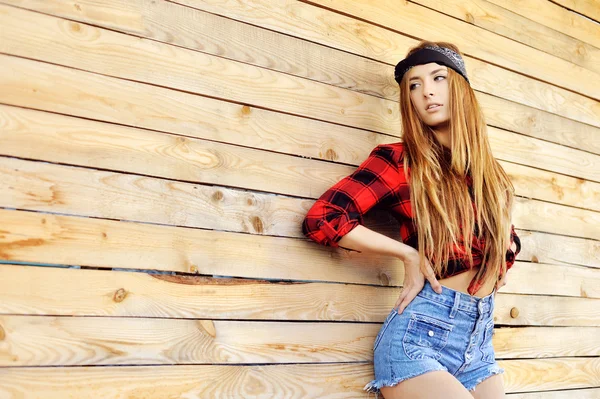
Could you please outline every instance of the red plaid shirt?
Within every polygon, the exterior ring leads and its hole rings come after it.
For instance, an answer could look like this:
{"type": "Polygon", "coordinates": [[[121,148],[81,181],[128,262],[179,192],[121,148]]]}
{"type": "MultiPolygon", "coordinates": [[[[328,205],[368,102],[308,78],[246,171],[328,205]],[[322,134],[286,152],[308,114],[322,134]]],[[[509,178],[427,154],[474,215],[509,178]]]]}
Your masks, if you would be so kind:
{"type": "MultiPolygon", "coordinates": [[[[410,203],[410,188],[403,169],[403,142],[390,144],[381,144],[374,148],[366,160],[351,174],[338,182],[321,195],[308,212],[302,224],[302,232],[308,238],[324,246],[339,247],[338,241],[359,224],[363,224],[363,215],[373,208],[388,209],[399,222],[401,239],[404,243],[418,249],[417,235],[410,203]]],[[[439,279],[449,277],[469,270],[469,264],[464,245],[458,247],[454,246],[448,264],[448,272],[443,276],[435,275],[439,279]]],[[[507,270],[511,268],[521,248],[520,240],[511,224],[511,247],[506,251],[507,270]],[[514,241],[517,246],[516,251],[511,250],[514,241]]],[[[478,241],[475,230],[472,243],[472,251],[474,267],[480,267],[483,257],[484,239],[478,241]]],[[[484,284],[474,278],[469,285],[468,291],[472,296],[484,284]]],[[[466,182],[472,195],[472,179],[467,175],[466,182]]]]}

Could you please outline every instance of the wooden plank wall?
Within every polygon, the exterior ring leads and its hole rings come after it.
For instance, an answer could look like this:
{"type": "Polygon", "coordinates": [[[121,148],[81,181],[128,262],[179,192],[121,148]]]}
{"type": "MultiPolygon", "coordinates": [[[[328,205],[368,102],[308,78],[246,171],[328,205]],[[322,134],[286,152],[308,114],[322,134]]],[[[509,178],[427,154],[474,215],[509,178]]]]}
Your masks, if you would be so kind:
{"type": "MultiPolygon", "coordinates": [[[[494,0],[447,1],[287,0],[0,0],[0,333],[0,398],[365,398],[362,388],[372,377],[372,343],[385,316],[394,303],[403,280],[401,264],[387,257],[368,257],[316,245],[303,237],[299,226],[307,210],[326,188],[353,171],[378,143],[399,141],[398,88],[393,79],[393,67],[419,39],[451,41],[464,53],[468,73],[485,112],[494,153],[513,180],[518,197],[513,219],[524,248],[497,298],[495,346],[509,398],[600,398],[600,1],[494,0]]],[[[388,215],[369,215],[368,226],[399,238],[388,215]]]]}

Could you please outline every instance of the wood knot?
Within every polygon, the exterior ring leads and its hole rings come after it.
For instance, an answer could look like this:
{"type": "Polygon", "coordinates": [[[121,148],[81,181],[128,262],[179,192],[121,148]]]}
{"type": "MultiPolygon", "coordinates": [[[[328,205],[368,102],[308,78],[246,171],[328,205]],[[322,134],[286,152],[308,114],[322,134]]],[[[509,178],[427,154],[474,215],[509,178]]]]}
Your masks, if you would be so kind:
{"type": "Polygon", "coordinates": [[[255,216],[251,218],[251,220],[252,224],[255,231],[255,232],[259,233],[263,233],[264,231],[264,226],[262,221],[260,217],[255,216]]]}
{"type": "Polygon", "coordinates": [[[199,320],[198,323],[199,326],[201,331],[205,333],[214,338],[216,337],[216,329],[213,321],[211,320],[199,320]]]}
{"type": "Polygon", "coordinates": [[[0,341],[4,340],[6,336],[6,334],[2,326],[0,324],[0,341]]]}
{"type": "Polygon", "coordinates": [[[121,288],[115,292],[113,299],[116,302],[122,302],[125,298],[127,296],[127,292],[123,289],[121,288]]]}
{"type": "Polygon", "coordinates": [[[533,255],[531,259],[531,262],[535,263],[539,263],[539,260],[537,256],[533,255]]]}
{"type": "Polygon", "coordinates": [[[242,115],[244,115],[245,116],[250,114],[251,112],[251,108],[249,106],[245,105],[243,105],[241,111],[242,115]]]}
{"type": "Polygon", "coordinates": [[[219,201],[223,200],[224,196],[224,194],[220,191],[215,191],[212,196],[213,200],[218,201],[219,201]]]}
{"type": "Polygon", "coordinates": [[[514,307],[512,308],[511,308],[510,312],[510,316],[513,318],[517,318],[519,314],[519,310],[515,307],[514,307]]]}
{"type": "Polygon", "coordinates": [[[193,265],[190,267],[190,271],[193,273],[197,273],[198,270],[196,266],[194,265],[193,265]]]}
{"type": "Polygon", "coordinates": [[[338,159],[338,156],[336,152],[332,149],[327,149],[327,150],[325,153],[325,157],[326,159],[334,161],[338,159]]]}
{"type": "Polygon", "coordinates": [[[387,273],[383,272],[380,272],[379,277],[380,281],[383,286],[389,286],[390,284],[390,279],[387,273]]]}

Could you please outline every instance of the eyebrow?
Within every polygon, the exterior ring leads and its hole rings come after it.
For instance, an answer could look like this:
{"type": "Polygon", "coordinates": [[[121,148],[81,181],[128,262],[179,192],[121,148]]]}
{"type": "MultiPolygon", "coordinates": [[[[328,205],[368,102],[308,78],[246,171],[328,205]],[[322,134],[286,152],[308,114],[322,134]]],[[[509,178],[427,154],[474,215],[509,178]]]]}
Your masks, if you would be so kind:
{"type": "MultiPolygon", "coordinates": [[[[437,69],[431,72],[430,75],[432,75],[440,71],[444,71],[446,69],[440,68],[438,69],[437,69]]],[[[413,77],[409,79],[409,81],[416,80],[420,78],[418,77],[413,77]]]]}

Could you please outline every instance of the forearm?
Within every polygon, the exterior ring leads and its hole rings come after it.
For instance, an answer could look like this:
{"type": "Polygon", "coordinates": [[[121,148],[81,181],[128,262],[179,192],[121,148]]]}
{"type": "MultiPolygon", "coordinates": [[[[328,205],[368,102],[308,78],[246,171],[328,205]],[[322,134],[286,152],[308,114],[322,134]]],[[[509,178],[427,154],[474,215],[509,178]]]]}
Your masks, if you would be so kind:
{"type": "Polygon", "coordinates": [[[408,254],[415,249],[399,241],[395,240],[361,225],[358,225],[343,237],[337,244],[341,247],[365,253],[373,253],[381,255],[393,256],[402,259],[408,254]]]}

